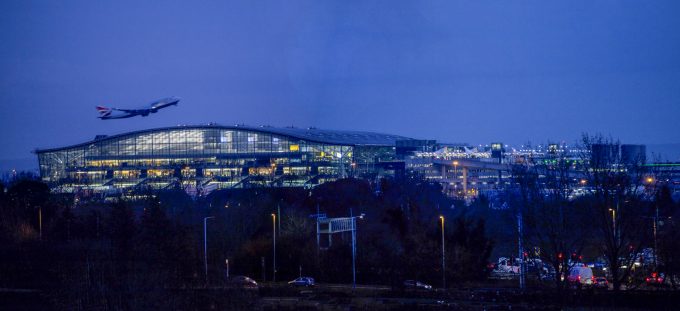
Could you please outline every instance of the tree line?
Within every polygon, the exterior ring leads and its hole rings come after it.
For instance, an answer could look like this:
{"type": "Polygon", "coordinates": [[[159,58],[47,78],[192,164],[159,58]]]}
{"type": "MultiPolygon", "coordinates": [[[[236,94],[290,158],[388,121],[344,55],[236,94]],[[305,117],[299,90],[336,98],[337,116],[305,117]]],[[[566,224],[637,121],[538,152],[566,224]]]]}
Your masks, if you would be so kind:
{"type": "Polygon", "coordinates": [[[193,200],[181,191],[172,190],[147,192],[135,200],[115,200],[111,202],[74,202],[73,197],[51,193],[46,184],[34,179],[21,179],[2,187],[0,194],[1,221],[0,238],[2,253],[0,287],[39,289],[56,305],[65,309],[138,309],[181,308],[194,298],[175,294],[181,289],[226,285],[227,259],[230,275],[246,275],[260,282],[273,280],[273,213],[280,216],[276,224],[276,281],[288,281],[300,275],[311,276],[322,283],[352,283],[352,262],[349,233],[333,236],[330,247],[324,235],[318,248],[314,214],[319,211],[331,217],[365,214],[357,223],[357,283],[399,286],[405,279],[415,279],[441,287],[441,216],[445,218],[446,281],[449,286],[459,286],[484,279],[488,273],[487,265],[494,243],[487,233],[486,222],[473,209],[443,195],[440,186],[412,176],[395,179],[382,179],[379,184],[357,179],[344,179],[323,184],[313,189],[293,188],[259,188],[215,191],[206,197],[193,200]],[[207,240],[207,275],[204,266],[204,221],[207,240]]]}
{"type": "Polygon", "coordinates": [[[680,206],[673,200],[668,176],[663,172],[646,165],[644,157],[630,158],[619,152],[620,143],[610,138],[584,135],[581,150],[593,150],[596,144],[607,151],[600,153],[584,153],[578,161],[561,154],[554,154],[550,161],[535,161],[529,157],[523,162],[513,166],[513,186],[506,191],[507,200],[512,202],[513,212],[525,221],[526,256],[539,259],[551,266],[555,274],[552,279],[559,290],[567,285],[566,275],[574,265],[597,262],[604,263],[603,276],[607,276],[613,284],[614,290],[620,290],[624,284],[629,289],[644,285],[646,276],[653,272],[664,273],[666,277],[665,283],[673,288],[678,286],[679,233],[677,220],[680,215],[680,206]],[[652,255],[645,254],[645,250],[652,250],[652,255]]]}

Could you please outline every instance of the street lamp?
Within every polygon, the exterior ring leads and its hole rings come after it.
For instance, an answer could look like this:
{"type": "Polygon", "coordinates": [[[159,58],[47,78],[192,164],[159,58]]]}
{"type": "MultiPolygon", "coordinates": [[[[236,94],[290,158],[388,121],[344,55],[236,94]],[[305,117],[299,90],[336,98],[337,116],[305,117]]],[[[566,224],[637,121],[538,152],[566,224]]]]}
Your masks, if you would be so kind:
{"type": "Polygon", "coordinates": [[[42,242],[42,211],[40,206],[38,210],[39,226],[39,238],[42,242]]]}
{"type": "Polygon", "coordinates": [[[205,275],[206,285],[208,281],[208,274],[207,255],[207,220],[210,219],[214,218],[214,216],[210,216],[208,217],[204,217],[204,259],[205,275]]]}
{"type": "Polygon", "coordinates": [[[363,219],[365,215],[364,213],[361,213],[360,216],[353,216],[352,209],[350,208],[351,231],[352,235],[352,266],[353,284],[352,289],[353,287],[353,292],[356,288],[356,230],[357,228],[356,223],[356,219],[358,218],[363,219]]]}
{"type": "Polygon", "coordinates": [[[444,216],[439,215],[439,217],[441,221],[441,236],[442,242],[441,240],[442,248],[442,288],[446,288],[445,275],[445,249],[444,228],[444,220],[445,222],[444,216]]]}
{"type": "Polygon", "coordinates": [[[276,214],[272,213],[271,216],[272,216],[273,230],[273,282],[276,282],[276,214]]]}
{"type": "Polygon", "coordinates": [[[614,238],[617,239],[616,221],[616,209],[609,208],[609,212],[610,210],[612,213],[612,222],[614,238]]]}
{"type": "Polygon", "coordinates": [[[228,281],[229,278],[229,259],[225,259],[226,267],[226,277],[228,281]]]}

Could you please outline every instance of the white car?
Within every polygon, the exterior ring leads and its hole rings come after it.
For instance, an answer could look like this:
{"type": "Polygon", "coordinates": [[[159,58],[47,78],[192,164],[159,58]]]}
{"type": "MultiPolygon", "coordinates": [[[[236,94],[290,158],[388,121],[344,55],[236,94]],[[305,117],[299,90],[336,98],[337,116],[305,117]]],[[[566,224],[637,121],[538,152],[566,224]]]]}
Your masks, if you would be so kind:
{"type": "Polygon", "coordinates": [[[432,288],[432,286],[418,281],[412,280],[408,280],[404,281],[403,285],[405,289],[418,289],[431,290],[432,288]]]}

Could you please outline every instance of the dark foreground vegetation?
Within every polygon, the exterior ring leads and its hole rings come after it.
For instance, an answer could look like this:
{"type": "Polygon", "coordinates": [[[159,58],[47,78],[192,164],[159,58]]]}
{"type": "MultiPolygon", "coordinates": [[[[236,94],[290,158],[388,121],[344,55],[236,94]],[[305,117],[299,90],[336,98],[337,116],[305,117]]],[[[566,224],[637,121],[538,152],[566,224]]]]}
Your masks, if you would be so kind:
{"type": "Polygon", "coordinates": [[[188,299],[176,291],[224,285],[228,258],[230,275],[246,275],[260,282],[273,280],[273,227],[271,214],[280,209],[280,225],[277,229],[277,281],[288,281],[302,274],[312,276],[320,283],[351,283],[352,266],[349,234],[335,236],[330,247],[326,237],[321,243],[322,249],[317,248],[316,221],[310,214],[317,214],[317,208],[329,217],[365,214],[358,222],[357,245],[357,283],[395,285],[406,279],[416,279],[435,284],[441,283],[441,234],[438,215],[446,216],[447,257],[451,263],[446,270],[446,279],[460,283],[484,279],[488,272],[486,268],[493,244],[486,233],[483,217],[442,195],[438,186],[410,178],[383,181],[378,185],[355,179],[348,179],[322,185],[314,189],[251,189],[214,192],[206,198],[192,200],[180,190],[146,193],[143,199],[108,203],[76,203],[72,199],[50,194],[46,184],[30,179],[18,180],[1,191],[2,209],[0,283],[1,288],[37,290],[48,303],[58,309],[85,310],[100,308],[115,310],[181,309],[188,299]],[[208,252],[207,279],[204,266],[203,222],[206,216],[215,216],[207,221],[208,252]]]}
{"type": "Polygon", "coordinates": [[[680,209],[667,186],[661,184],[662,176],[629,164],[582,162],[557,158],[553,161],[515,166],[511,185],[495,196],[464,202],[443,196],[440,186],[412,176],[374,180],[344,179],[311,188],[257,188],[213,191],[210,195],[193,199],[180,189],[135,193],[131,198],[97,201],[52,194],[46,184],[31,178],[20,178],[0,187],[0,309],[111,310],[294,309],[298,308],[321,309],[332,305],[362,309],[411,308],[432,309],[544,309],[576,307],[620,307],[648,309],[671,309],[678,305],[677,284],[680,265],[680,209]],[[518,254],[518,224],[521,219],[524,260],[539,260],[553,270],[546,276],[527,271],[527,289],[519,292],[516,281],[489,281],[490,263],[499,257],[518,254]],[[357,223],[356,284],[369,285],[353,291],[346,286],[352,282],[352,256],[349,233],[317,239],[315,218],[311,216],[320,212],[330,217],[364,216],[357,223]],[[571,290],[565,277],[572,266],[589,262],[602,263],[610,270],[604,274],[612,284],[611,290],[571,290]],[[227,275],[246,275],[262,284],[259,290],[241,290],[228,286],[227,275]],[[320,285],[312,290],[293,290],[284,283],[301,275],[314,277],[320,285]],[[404,280],[418,280],[438,289],[422,292],[400,290],[404,280]],[[663,286],[645,287],[645,277],[651,271],[665,274],[663,286]],[[442,271],[442,216],[444,220],[444,233],[446,270],[442,271]],[[638,255],[653,247],[653,264],[638,255]],[[276,234],[276,272],[274,268],[274,230],[276,234]],[[574,172],[587,172],[577,179],[574,172]],[[331,288],[327,284],[346,284],[331,288]]]}

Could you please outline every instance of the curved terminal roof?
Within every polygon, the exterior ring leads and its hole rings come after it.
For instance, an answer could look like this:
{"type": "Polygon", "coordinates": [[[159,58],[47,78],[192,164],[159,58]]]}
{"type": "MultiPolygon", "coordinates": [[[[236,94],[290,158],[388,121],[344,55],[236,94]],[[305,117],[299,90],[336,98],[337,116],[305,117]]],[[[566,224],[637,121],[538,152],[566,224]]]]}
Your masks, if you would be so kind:
{"type": "Polygon", "coordinates": [[[36,150],[37,153],[54,151],[85,146],[93,143],[111,139],[115,139],[140,134],[163,131],[190,129],[216,129],[249,131],[275,134],[312,142],[340,145],[363,146],[395,146],[397,140],[410,140],[413,139],[396,135],[359,131],[331,130],[312,128],[279,127],[263,126],[256,127],[244,125],[238,125],[228,126],[212,125],[190,125],[167,127],[143,130],[130,132],[108,136],[104,135],[99,135],[93,140],[78,144],[64,147],[44,149],[40,149],[36,150]]]}

